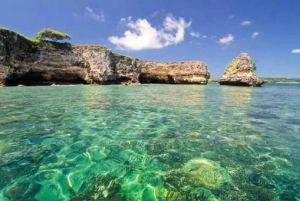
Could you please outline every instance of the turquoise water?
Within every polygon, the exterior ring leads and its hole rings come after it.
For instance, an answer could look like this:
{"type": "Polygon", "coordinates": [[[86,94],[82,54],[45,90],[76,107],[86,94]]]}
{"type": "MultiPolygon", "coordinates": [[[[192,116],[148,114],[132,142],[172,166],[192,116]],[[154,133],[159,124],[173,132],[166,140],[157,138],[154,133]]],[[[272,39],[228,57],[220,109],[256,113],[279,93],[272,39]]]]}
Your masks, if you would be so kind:
{"type": "Polygon", "coordinates": [[[0,200],[39,200],[43,201],[84,200],[141,200],[145,201],[168,200],[300,200],[300,84],[267,84],[260,88],[229,87],[210,84],[206,86],[192,85],[152,85],[130,86],[77,86],[0,88],[0,200]]]}

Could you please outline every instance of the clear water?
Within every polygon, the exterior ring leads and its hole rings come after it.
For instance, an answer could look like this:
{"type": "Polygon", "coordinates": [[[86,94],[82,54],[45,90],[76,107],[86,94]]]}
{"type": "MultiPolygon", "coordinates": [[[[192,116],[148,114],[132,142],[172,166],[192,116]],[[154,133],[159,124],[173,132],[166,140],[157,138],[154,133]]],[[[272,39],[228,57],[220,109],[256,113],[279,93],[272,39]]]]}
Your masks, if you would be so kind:
{"type": "Polygon", "coordinates": [[[39,200],[43,201],[84,200],[141,200],[145,201],[166,200],[300,200],[300,84],[267,84],[261,88],[228,87],[210,84],[206,86],[192,85],[153,85],[131,86],[79,86],[0,88],[0,200],[39,200]]]}

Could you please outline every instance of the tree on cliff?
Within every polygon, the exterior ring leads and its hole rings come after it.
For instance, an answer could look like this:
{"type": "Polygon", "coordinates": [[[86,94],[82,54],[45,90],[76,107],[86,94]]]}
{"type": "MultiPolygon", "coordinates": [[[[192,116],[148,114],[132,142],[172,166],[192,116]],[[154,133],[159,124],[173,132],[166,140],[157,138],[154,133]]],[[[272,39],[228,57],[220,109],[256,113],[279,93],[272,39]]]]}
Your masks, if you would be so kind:
{"type": "Polygon", "coordinates": [[[257,70],[256,60],[252,60],[254,72],[255,71],[257,70]]]}
{"type": "Polygon", "coordinates": [[[39,31],[36,37],[39,40],[51,40],[56,42],[58,40],[64,40],[66,39],[71,40],[71,36],[68,34],[57,30],[51,29],[41,29],[43,30],[39,31]]]}

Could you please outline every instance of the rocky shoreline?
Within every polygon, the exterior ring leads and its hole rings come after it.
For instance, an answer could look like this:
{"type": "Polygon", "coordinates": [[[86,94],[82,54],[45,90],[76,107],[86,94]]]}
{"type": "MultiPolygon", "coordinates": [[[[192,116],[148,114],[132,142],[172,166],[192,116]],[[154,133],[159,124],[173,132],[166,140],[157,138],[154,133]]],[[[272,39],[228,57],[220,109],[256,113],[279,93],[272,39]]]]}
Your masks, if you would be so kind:
{"type": "Polygon", "coordinates": [[[43,43],[32,41],[14,32],[1,30],[0,35],[0,85],[4,86],[31,85],[38,85],[50,83],[91,84],[115,84],[146,83],[194,84],[207,84],[210,74],[205,63],[201,61],[173,62],[160,62],[146,61],[117,54],[105,47],[92,45],[71,45],[67,43],[45,42],[43,43]]]}
{"type": "MultiPolygon", "coordinates": [[[[178,84],[207,84],[210,77],[210,73],[205,62],[201,61],[169,62],[159,62],[142,60],[114,53],[109,49],[105,47],[96,45],[72,45],[68,43],[60,43],[48,41],[35,41],[27,38],[15,32],[1,28],[0,35],[0,86],[16,86],[21,85],[25,86],[40,85],[53,85],[61,83],[68,84],[130,84],[153,83],[178,84]]],[[[261,79],[257,78],[254,74],[256,68],[255,64],[247,53],[242,53],[227,66],[223,76],[219,81],[220,85],[253,86],[261,86],[265,82],[261,79]]]]}

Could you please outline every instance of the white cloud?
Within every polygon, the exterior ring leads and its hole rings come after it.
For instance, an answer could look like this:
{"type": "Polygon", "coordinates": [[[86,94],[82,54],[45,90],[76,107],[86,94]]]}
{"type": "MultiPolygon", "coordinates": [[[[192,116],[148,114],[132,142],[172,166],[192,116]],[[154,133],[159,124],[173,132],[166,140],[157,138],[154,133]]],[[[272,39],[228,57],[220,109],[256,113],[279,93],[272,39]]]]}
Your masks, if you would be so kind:
{"type": "Polygon", "coordinates": [[[252,33],[251,37],[254,38],[256,38],[259,34],[259,32],[255,32],[253,33],[252,33]]]}
{"type": "Polygon", "coordinates": [[[131,22],[132,16],[128,16],[130,17],[127,17],[127,19],[125,18],[121,18],[119,22],[120,23],[126,25],[130,20],[131,22]]]}
{"type": "Polygon", "coordinates": [[[225,36],[224,37],[219,39],[219,43],[223,44],[228,45],[234,41],[234,36],[231,34],[229,34],[225,36]]]}
{"type": "Polygon", "coordinates": [[[121,17],[120,22],[125,23],[126,22],[126,18],[122,18],[121,17]]]}
{"type": "Polygon", "coordinates": [[[158,13],[158,11],[153,12],[150,16],[151,17],[155,17],[158,13]]]}
{"type": "Polygon", "coordinates": [[[232,19],[236,16],[232,15],[231,15],[227,18],[232,19]]]}
{"type": "Polygon", "coordinates": [[[202,36],[203,39],[208,37],[205,35],[202,36]]]}
{"type": "Polygon", "coordinates": [[[300,53],[300,49],[294,49],[290,52],[293,53],[300,53]]]}
{"type": "Polygon", "coordinates": [[[101,22],[105,21],[105,16],[103,11],[99,14],[97,14],[93,11],[94,10],[88,7],[85,7],[85,16],[89,17],[94,20],[99,21],[103,21],[101,22]]]}
{"type": "Polygon", "coordinates": [[[192,32],[191,30],[190,35],[193,37],[199,38],[200,37],[200,33],[196,32],[192,32]]]}
{"type": "Polygon", "coordinates": [[[185,30],[190,26],[192,22],[187,22],[181,17],[177,18],[171,15],[167,15],[165,19],[164,18],[163,28],[156,28],[152,26],[150,22],[146,19],[138,19],[134,21],[128,18],[125,25],[129,28],[124,32],[124,36],[120,37],[116,36],[111,36],[107,39],[113,44],[116,45],[118,49],[132,50],[139,51],[137,50],[154,49],[158,49],[162,48],[182,42],[184,39],[185,34],[185,30]]]}
{"type": "Polygon", "coordinates": [[[252,22],[248,20],[244,20],[246,21],[242,21],[241,24],[243,26],[248,26],[252,24],[252,22]]]}

